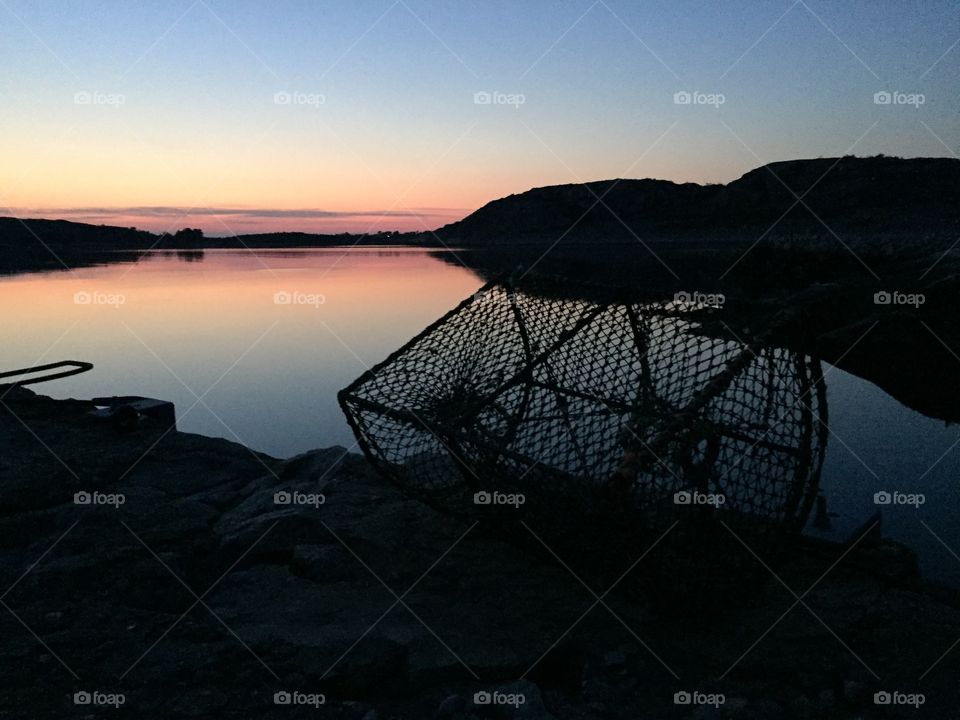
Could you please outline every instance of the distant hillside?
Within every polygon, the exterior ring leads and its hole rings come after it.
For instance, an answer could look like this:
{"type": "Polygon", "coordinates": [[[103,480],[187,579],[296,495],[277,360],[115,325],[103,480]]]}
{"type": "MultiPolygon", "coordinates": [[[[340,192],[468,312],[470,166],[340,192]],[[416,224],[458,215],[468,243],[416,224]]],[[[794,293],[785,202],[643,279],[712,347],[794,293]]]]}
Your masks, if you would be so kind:
{"type": "Polygon", "coordinates": [[[391,231],[382,231],[368,234],[341,233],[333,234],[323,234],[299,232],[284,232],[247,234],[231,237],[207,238],[203,241],[206,248],[302,248],[359,245],[413,244],[417,238],[416,234],[391,231]]]}
{"type": "Polygon", "coordinates": [[[446,244],[479,245],[552,242],[563,236],[570,242],[630,240],[633,235],[681,236],[685,234],[762,232],[782,217],[778,226],[779,232],[802,231],[826,232],[820,220],[836,231],[877,232],[960,231],[960,160],[935,158],[903,159],[879,156],[870,158],[847,157],[777,162],[755,169],[726,185],[679,184],[661,180],[612,180],[538,188],[489,203],[469,216],[436,231],[446,244]],[[795,194],[804,200],[797,205],[795,194]]]}
{"type": "Polygon", "coordinates": [[[0,217],[0,272],[13,272],[26,269],[35,270],[58,270],[104,260],[106,255],[119,250],[144,248],[156,243],[158,236],[131,228],[84,224],[61,220],[24,220],[8,217],[0,217]]]}
{"type": "Polygon", "coordinates": [[[200,230],[185,228],[173,233],[156,234],[132,228],[80,223],[63,220],[0,218],[0,274],[30,270],[58,270],[118,260],[135,260],[141,252],[149,249],[194,251],[208,248],[251,249],[328,247],[338,245],[413,244],[418,241],[417,235],[392,232],[380,232],[368,235],[285,232],[243,235],[223,238],[207,238],[200,230]]]}
{"type": "Polygon", "coordinates": [[[133,247],[147,246],[156,240],[157,236],[152,233],[131,228],[102,225],[93,225],[62,220],[32,219],[22,220],[10,217],[0,217],[0,249],[5,251],[41,242],[62,247],[72,246],[94,248],[111,247],[115,249],[133,247]]]}

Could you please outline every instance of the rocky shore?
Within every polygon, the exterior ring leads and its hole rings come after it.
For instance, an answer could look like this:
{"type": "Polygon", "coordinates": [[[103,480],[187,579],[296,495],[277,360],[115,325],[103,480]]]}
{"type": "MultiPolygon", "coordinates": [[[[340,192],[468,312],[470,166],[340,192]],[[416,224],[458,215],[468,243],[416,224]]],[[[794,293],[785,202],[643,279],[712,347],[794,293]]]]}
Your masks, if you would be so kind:
{"type": "Polygon", "coordinates": [[[763,579],[733,598],[689,581],[682,586],[700,595],[675,604],[588,587],[557,558],[546,559],[503,542],[488,528],[447,518],[403,496],[372,473],[363,457],[335,447],[280,461],[227,441],[165,430],[148,418],[126,434],[88,415],[88,402],[55,401],[19,388],[0,388],[0,475],[3,491],[0,531],[3,718],[121,717],[276,718],[307,716],[372,720],[394,718],[787,718],[940,717],[960,704],[955,676],[960,654],[935,662],[960,635],[960,601],[953,592],[924,587],[908,549],[879,540],[875,531],[849,547],[809,547],[773,573],[755,565],[763,579]],[[923,693],[924,706],[874,704],[875,692],[923,693]]]}

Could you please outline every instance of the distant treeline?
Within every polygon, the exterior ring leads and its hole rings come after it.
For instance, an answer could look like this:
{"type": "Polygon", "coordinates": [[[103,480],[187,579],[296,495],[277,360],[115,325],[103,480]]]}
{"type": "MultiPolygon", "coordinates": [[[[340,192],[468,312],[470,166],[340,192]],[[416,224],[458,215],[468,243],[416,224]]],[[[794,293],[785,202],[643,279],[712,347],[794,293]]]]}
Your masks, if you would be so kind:
{"type": "Polygon", "coordinates": [[[194,251],[210,248],[264,248],[317,247],[364,244],[420,244],[419,235],[386,231],[369,234],[319,234],[286,232],[244,235],[232,237],[206,237],[201,229],[185,228],[172,233],[157,234],[133,228],[79,223],[63,220],[0,218],[0,274],[28,270],[61,269],[135,257],[142,251],[155,249],[160,250],[194,251]]]}

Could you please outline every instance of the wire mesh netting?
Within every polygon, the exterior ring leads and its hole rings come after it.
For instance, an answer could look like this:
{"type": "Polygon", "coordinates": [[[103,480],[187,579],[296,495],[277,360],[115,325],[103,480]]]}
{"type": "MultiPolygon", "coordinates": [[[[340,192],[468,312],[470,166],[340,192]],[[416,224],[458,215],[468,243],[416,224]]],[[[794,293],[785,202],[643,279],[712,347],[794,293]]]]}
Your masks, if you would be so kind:
{"type": "Polygon", "coordinates": [[[364,451],[380,472],[407,492],[449,514],[502,521],[504,528],[527,524],[554,541],[614,543],[640,547],[654,534],[678,522],[695,527],[719,520],[757,536],[801,530],[815,498],[825,445],[826,401],[819,362],[785,349],[744,343],[704,331],[697,319],[704,308],[686,303],[626,303],[557,299],[517,291],[505,282],[488,284],[342,392],[339,400],[364,451]]]}

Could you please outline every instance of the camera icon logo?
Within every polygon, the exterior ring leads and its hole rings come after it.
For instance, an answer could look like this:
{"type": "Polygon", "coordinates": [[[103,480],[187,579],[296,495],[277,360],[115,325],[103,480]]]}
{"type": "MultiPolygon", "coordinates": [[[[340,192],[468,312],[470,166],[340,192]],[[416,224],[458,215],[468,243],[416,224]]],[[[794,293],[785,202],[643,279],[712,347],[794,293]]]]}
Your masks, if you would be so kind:
{"type": "Polygon", "coordinates": [[[279,291],[273,294],[273,298],[274,304],[281,305],[290,305],[292,302],[292,296],[290,292],[284,291],[279,291]]]}
{"type": "Polygon", "coordinates": [[[888,505],[892,503],[892,496],[889,492],[885,491],[880,491],[874,494],[874,503],[877,505],[888,505]]]}
{"type": "Polygon", "coordinates": [[[679,705],[690,705],[692,702],[692,696],[690,692],[686,691],[679,691],[674,694],[674,704],[679,705]]]}
{"type": "Polygon", "coordinates": [[[674,104],[681,105],[688,105],[692,103],[692,94],[687,91],[678,91],[673,95],[674,104]]]}
{"type": "Polygon", "coordinates": [[[274,693],[273,700],[275,705],[290,705],[292,702],[292,696],[290,692],[284,691],[278,691],[274,693]]]}
{"type": "Polygon", "coordinates": [[[479,705],[487,705],[491,704],[492,700],[492,696],[490,692],[486,691],[479,691],[474,694],[473,699],[474,704],[479,705]]]}
{"type": "Polygon", "coordinates": [[[693,497],[691,491],[679,491],[674,494],[674,503],[678,505],[688,505],[692,504],[693,497]]]}
{"type": "Polygon", "coordinates": [[[892,94],[887,91],[879,91],[874,94],[874,103],[878,105],[888,105],[892,103],[892,94]]]}
{"type": "Polygon", "coordinates": [[[892,300],[892,296],[890,292],[886,291],[880,291],[874,294],[874,303],[877,305],[887,305],[891,304],[892,300]]]}
{"type": "Polygon", "coordinates": [[[879,691],[874,694],[874,703],[877,705],[889,705],[892,701],[892,697],[890,693],[886,691],[879,691]]]}
{"type": "Polygon", "coordinates": [[[92,503],[92,496],[89,492],[85,491],[79,491],[74,494],[74,503],[78,505],[88,505],[92,503]]]}
{"type": "Polygon", "coordinates": [[[286,491],[279,491],[274,494],[273,498],[275,504],[280,505],[287,505],[291,504],[292,500],[292,496],[290,492],[286,491]]]}
{"type": "Polygon", "coordinates": [[[86,691],[79,691],[74,693],[73,697],[73,701],[75,705],[89,705],[92,701],[92,697],[90,693],[86,691]]]}
{"type": "Polygon", "coordinates": [[[473,98],[474,104],[479,105],[490,105],[492,102],[492,93],[485,91],[479,91],[474,93],[473,98]]]}
{"type": "Polygon", "coordinates": [[[479,505],[488,505],[492,504],[492,496],[490,492],[486,491],[480,491],[475,493],[473,498],[474,504],[479,505]]]}

